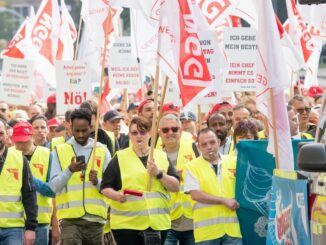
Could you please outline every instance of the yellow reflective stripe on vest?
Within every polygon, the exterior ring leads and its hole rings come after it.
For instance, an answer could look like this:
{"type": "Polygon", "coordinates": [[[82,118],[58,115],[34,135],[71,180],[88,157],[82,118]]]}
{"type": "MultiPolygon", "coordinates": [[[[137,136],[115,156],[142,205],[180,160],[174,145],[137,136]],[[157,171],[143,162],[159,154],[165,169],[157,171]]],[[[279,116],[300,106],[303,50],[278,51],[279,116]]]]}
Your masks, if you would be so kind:
{"type": "Polygon", "coordinates": [[[13,219],[24,218],[24,212],[0,212],[0,219],[13,219]]]}
{"type": "Polygon", "coordinates": [[[14,196],[4,195],[0,195],[0,202],[17,202],[21,201],[21,196],[14,196]]]}
{"type": "Polygon", "coordinates": [[[211,226],[217,224],[236,224],[234,223],[239,224],[239,222],[237,218],[235,217],[220,217],[216,218],[213,218],[196,222],[194,222],[194,228],[200,228],[208,226],[211,226]]]}
{"type": "MultiPolygon", "coordinates": [[[[70,201],[72,202],[67,202],[59,205],[58,204],[57,209],[63,209],[71,207],[78,207],[82,205],[83,205],[83,202],[81,201],[70,201]]],[[[89,198],[84,200],[84,203],[85,204],[99,205],[106,206],[106,203],[103,201],[98,199],[90,198],[89,198]]]]}

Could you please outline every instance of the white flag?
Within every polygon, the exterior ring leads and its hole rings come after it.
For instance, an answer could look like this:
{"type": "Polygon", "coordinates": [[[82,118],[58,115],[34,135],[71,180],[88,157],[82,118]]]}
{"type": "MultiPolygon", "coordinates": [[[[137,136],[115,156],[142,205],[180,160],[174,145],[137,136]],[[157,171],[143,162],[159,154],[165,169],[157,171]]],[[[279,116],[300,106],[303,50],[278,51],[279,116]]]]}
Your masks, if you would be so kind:
{"type": "Polygon", "coordinates": [[[273,89],[273,97],[275,112],[275,118],[276,124],[275,126],[277,138],[277,146],[279,154],[280,169],[293,170],[294,166],[293,153],[287,113],[286,104],[284,93],[284,89],[289,87],[289,77],[288,79],[286,68],[283,63],[284,59],[282,51],[281,43],[274,12],[271,1],[254,0],[258,15],[258,56],[257,79],[257,105],[260,110],[267,115],[269,122],[269,137],[268,152],[275,155],[274,143],[275,139],[273,134],[272,121],[272,108],[270,94],[270,90],[273,89]]]}

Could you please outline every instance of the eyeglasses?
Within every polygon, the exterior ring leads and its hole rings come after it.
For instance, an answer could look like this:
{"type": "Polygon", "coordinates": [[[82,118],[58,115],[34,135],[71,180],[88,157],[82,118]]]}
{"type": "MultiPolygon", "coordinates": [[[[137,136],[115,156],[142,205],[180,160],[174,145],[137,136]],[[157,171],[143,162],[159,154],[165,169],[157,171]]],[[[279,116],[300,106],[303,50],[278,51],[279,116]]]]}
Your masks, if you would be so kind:
{"type": "Polygon", "coordinates": [[[165,134],[169,133],[170,131],[170,129],[173,133],[177,133],[178,132],[180,128],[178,127],[172,127],[168,128],[170,127],[167,127],[159,129],[165,134]]]}
{"type": "Polygon", "coordinates": [[[129,133],[133,136],[135,136],[139,135],[143,136],[147,134],[147,131],[132,131],[129,133]]]}
{"type": "Polygon", "coordinates": [[[311,109],[312,108],[307,107],[305,108],[299,108],[295,110],[300,114],[303,114],[305,110],[306,113],[310,113],[311,109]]]}

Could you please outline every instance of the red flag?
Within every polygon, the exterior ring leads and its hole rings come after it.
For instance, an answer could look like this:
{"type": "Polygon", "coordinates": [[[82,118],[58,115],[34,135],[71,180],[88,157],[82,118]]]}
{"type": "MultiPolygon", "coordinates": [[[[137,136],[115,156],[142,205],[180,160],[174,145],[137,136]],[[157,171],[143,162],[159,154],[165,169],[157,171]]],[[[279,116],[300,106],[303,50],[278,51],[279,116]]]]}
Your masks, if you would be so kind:
{"type": "Polygon", "coordinates": [[[20,44],[24,42],[24,38],[25,40],[26,38],[27,20],[27,18],[22,24],[13,38],[5,49],[3,50],[2,55],[5,56],[15,58],[19,58],[23,59],[25,56],[20,46],[20,44]]]}

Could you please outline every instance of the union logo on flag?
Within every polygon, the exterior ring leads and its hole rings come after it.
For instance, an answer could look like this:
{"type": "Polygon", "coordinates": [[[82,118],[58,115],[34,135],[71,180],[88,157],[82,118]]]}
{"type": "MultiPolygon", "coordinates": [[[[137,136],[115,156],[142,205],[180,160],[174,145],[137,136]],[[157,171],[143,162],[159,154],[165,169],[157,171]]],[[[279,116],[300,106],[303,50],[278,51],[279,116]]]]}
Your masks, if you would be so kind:
{"type": "Polygon", "coordinates": [[[7,171],[12,174],[12,175],[17,182],[18,180],[18,169],[16,168],[7,168],[7,171]]]}

